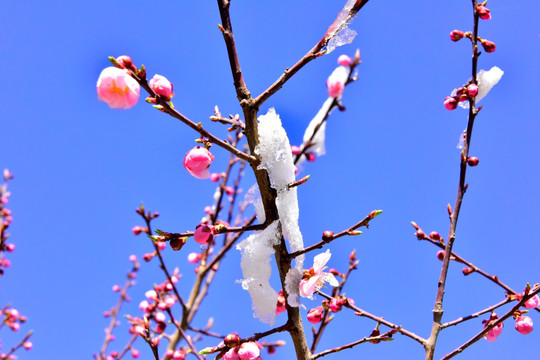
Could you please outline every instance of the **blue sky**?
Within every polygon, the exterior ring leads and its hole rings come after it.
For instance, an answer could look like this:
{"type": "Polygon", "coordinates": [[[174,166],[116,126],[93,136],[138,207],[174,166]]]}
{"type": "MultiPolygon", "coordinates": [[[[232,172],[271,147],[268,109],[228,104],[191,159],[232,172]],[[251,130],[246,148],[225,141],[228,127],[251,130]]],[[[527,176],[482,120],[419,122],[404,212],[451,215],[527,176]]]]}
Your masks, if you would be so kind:
{"type": "MultiPolygon", "coordinates": [[[[239,112],[214,2],[142,1],[100,1],[86,2],[1,2],[0,94],[2,99],[0,168],[9,168],[15,175],[9,205],[15,218],[10,232],[17,249],[10,257],[12,266],[1,280],[0,304],[11,303],[30,319],[21,331],[34,329],[34,350],[20,354],[20,359],[84,359],[100,349],[107,321],[100,315],[117,301],[110,286],[123,282],[129,255],[150,252],[149,240],[131,235],[131,226],[141,224],[134,210],[141,203],[162,214],[154,226],[175,232],[193,228],[204,214],[203,207],[211,204],[215,184],[194,179],[182,168],[182,158],[193,145],[196,133],[142,102],[129,111],[115,111],[97,100],[95,85],[100,71],[108,65],[107,56],[130,55],[138,66],[143,62],[150,76],[156,73],[167,76],[175,85],[175,105],[183,114],[224,136],[226,129],[207,120],[217,103],[224,114],[239,112]]],[[[260,109],[276,108],[293,144],[300,143],[305,128],[326,98],[325,82],[339,55],[361,49],[363,63],[358,69],[359,81],[347,88],[343,100],[347,111],[333,113],[327,128],[327,155],[305,166],[311,180],[300,188],[300,226],[307,245],[318,241],[323,230],[344,230],[375,209],[385,210],[359,238],[342,238],[332,245],[331,267],[345,270],[348,252],[356,248],[360,263],[345,291],[361,307],[427,337],[440,265],[433,246],[416,240],[410,221],[414,220],[426,231],[438,230],[445,238],[448,230],[446,203],[454,204],[458,178],[459,152],[456,146],[467,119],[465,110],[446,111],[442,99],[470,78],[470,45],[465,41],[453,44],[447,36],[452,29],[470,30],[472,19],[469,1],[406,2],[370,0],[351,27],[359,33],[354,42],[310,63],[260,109]]],[[[480,35],[497,43],[497,52],[480,56],[480,70],[498,66],[506,72],[500,82],[481,103],[484,107],[475,124],[471,154],[480,158],[480,165],[468,171],[469,186],[458,227],[455,251],[516,289],[540,281],[538,263],[540,248],[536,233],[539,194],[538,183],[540,44],[539,3],[489,0],[493,18],[480,24],[480,35]]],[[[318,41],[346,1],[233,1],[231,13],[242,69],[251,94],[259,94],[318,41]]],[[[205,304],[194,322],[201,327],[212,314],[217,332],[238,331],[243,337],[269,328],[252,318],[248,294],[234,281],[241,278],[238,252],[230,252],[205,304]]],[[[460,265],[451,266],[445,305],[445,321],[466,315],[502,300],[505,292],[475,275],[463,278],[460,265]]],[[[528,357],[540,339],[537,330],[526,336],[516,333],[510,320],[496,343],[480,342],[461,355],[461,359],[528,357]]],[[[368,343],[341,356],[383,359],[417,359],[423,357],[423,348],[404,337],[396,335],[396,341],[375,346],[368,343]]],[[[375,324],[344,312],[337,314],[318,350],[367,336],[375,324]]],[[[442,332],[438,352],[439,358],[481,329],[481,319],[442,332]]],[[[155,263],[144,264],[126,313],[138,315],[137,304],[153,283],[163,281],[155,263]]],[[[181,293],[187,293],[193,279],[193,268],[184,257],[198,245],[192,242],[180,253],[164,252],[169,265],[181,267],[181,293]]],[[[224,171],[227,153],[215,148],[214,171],[224,171]]],[[[5,328],[0,336],[4,347],[15,341],[5,328]]],[[[127,332],[125,327],[116,330],[119,348],[127,332]]],[[[290,358],[290,346],[273,357],[290,358]]],[[[247,176],[242,187],[249,188],[254,180],[247,176]]],[[[307,308],[318,305],[306,300],[307,308]]]]}

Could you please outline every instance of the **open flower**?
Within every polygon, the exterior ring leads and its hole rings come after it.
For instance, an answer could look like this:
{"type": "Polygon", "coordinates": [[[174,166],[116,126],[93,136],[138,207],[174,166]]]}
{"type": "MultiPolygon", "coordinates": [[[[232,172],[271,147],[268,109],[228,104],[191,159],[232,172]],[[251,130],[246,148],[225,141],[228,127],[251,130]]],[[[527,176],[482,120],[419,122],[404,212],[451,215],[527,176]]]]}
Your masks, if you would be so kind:
{"type": "Polygon", "coordinates": [[[97,82],[97,89],[98,99],[107,103],[111,108],[120,109],[127,109],[133,107],[138,101],[140,93],[140,85],[129,75],[127,70],[114,67],[106,67],[101,73],[97,82]]]}
{"type": "Polygon", "coordinates": [[[299,288],[300,295],[311,299],[314,292],[318,290],[327,282],[332,286],[336,287],[340,285],[332,273],[322,272],[328,267],[324,267],[331,257],[330,249],[325,252],[314,257],[314,264],[311,269],[304,271],[303,278],[300,283],[299,288]]]}

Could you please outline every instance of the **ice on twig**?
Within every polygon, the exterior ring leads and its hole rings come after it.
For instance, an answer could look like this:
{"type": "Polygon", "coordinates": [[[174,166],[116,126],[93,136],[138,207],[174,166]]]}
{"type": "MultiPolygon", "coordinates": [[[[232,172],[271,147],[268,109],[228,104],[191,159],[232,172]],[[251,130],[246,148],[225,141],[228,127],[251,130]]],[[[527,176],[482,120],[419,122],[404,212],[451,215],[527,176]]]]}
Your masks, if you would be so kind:
{"type": "Polygon", "coordinates": [[[264,223],[266,219],[263,203],[260,194],[259,189],[257,184],[254,184],[248,191],[245,197],[245,200],[254,206],[255,210],[256,218],[260,224],[264,223]]]}
{"type": "Polygon", "coordinates": [[[270,285],[269,281],[271,273],[271,255],[274,254],[274,245],[279,244],[278,230],[279,222],[276,220],[266,228],[251,235],[236,246],[241,252],[241,266],[244,279],[240,281],[244,290],[248,290],[252,299],[252,308],[254,311],[254,317],[259,318],[262,322],[273,325],[275,318],[275,312],[277,300],[277,292],[270,285]]]}
{"type": "MultiPolygon", "coordinates": [[[[478,88],[478,92],[475,99],[476,103],[477,103],[486,96],[489,91],[498,83],[504,73],[501,69],[494,65],[489,71],[481,70],[477,73],[478,88]]],[[[465,109],[469,108],[469,101],[459,102],[459,106],[465,109]]]]}
{"type": "Polygon", "coordinates": [[[353,30],[349,29],[348,26],[353,20],[358,10],[359,9],[355,7],[357,0],[348,0],[343,9],[341,10],[336,19],[327,31],[325,35],[326,45],[325,49],[327,54],[333,51],[337,47],[351,43],[354,39],[357,33],[353,30]]]}
{"type": "Polygon", "coordinates": [[[336,48],[340,46],[352,43],[357,34],[358,33],[346,26],[340,30],[335,36],[331,38],[326,47],[326,52],[327,54],[331,52],[336,48]]]}

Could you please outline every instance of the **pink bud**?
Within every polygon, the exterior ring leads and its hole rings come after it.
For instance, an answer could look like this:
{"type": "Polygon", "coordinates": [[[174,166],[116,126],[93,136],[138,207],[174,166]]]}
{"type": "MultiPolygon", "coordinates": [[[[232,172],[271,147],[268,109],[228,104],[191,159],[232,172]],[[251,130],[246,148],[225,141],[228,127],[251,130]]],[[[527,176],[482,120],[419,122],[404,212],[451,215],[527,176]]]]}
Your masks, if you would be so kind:
{"type": "Polygon", "coordinates": [[[11,263],[11,261],[5,258],[4,258],[1,263],[0,266],[1,267],[7,268],[10,267],[11,263]]]}
{"type": "Polygon", "coordinates": [[[481,43],[484,49],[487,53],[491,53],[495,51],[496,47],[495,43],[492,42],[488,40],[483,39],[482,38],[481,43]]]}
{"type": "Polygon", "coordinates": [[[344,301],[342,298],[334,298],[330,301],[329,306],[330,310],[335,313],[341,311],[344,301]]]}
{"type": "MultiPolygon", "coordinates": [[[[494,342],[496,339],[501,333],[503,329],[503,323],[501,322],[496,326],[490,330],[489,330],[485,336],[486,340],[491,341],[489,342],[494,342]]],[[[494,312],[491,315],[489,320],[483,320],[484,326],[484,328],[488,326],[499,318],[498,317],[494,312]]]]}
{"type": "Polygon", "coordinates": [[[138,358],[140,356],[140,352],[137,349],[131,348],[131,356],[134,358],[138,358]]]}
{"type": "Polygon", "coordinates": [[[441,261],[443,261],[445,253],[445,251],[443,250],[441,250],[437,252],[437,258],[441,261]]]}
{"type": "Polygon", "coordinates": [[[155,290],[148,290],[145,294],[146,297],[151,300],[157,301],[158,299],[158,298],[157,294],[155,290]]]}
{"type": "Polygon", "coordinates": [[[260,354],[260,349],[258,345],[254,342],[246,342],[241,344],[238,353],[240,360],[255,360],[259,358],[260,354]]]}
{"type": "Polygon", "coordinates": [[[157,323],[158,322],[166,322],[166,318],[165,314],[161,312],[156,312],[158,313],[155,313],[154,317],[157,323]]]}
{"type": "Polygon", "coordinates": [[[432,231],[429,236],[431,239],[436,240],[440,240],[441,238],[440,234],[438,232],[434,231],[432,231]]]}
{"type": "Polygon", "coordinates": [[[488,20],[491,19],[490,9],[486,8],[484,4],[478,4],[476,9],[478,14],[480,18],[484,20],[488,20]]]}
{"type": "Polygon", "coordinates": [[[531,318],[527,316],[521,315],[516,320],[515,329],[520,333],[524,335],[529,334],[533,329],[533,322],[531,318]]]}
{"type": "Polygon", "coordinates": [[[187,258],[188,262],[193,264],[199,262],[201,258],[201,254],[193,252],[189,254],[187,258]]]}
{"type": "Polygon", "coordinates": [[[143,260],[147,262],[148,262],[153,258],[155,254],[153,253],[145,253],[143,256],[143,260]]]}
{"type": "Polygon", "coordinates": [[[137,226],[133,226],[132,231],[134,235],[138,235],[145,230],[140,226],[136,225],[137,226]]]}
{"type": "Polygon", "coordinates": [[[165,249],[167,245],[165,241],[164,243],[163,241],[161,242],[156,242],[156,245],[160,251],[164,250],[165,249]]]}
{"type": "Polygon", "coordinates": [[[220,180],[221,176],[221,174],[215,173],[211,173],[210,176],[210,180],[213,182],[218,182],[220,180]]]}
{"type": "Polygon", "coordinates": [[[119,285],[113,285],[112,290],[114,292],[119,292],[121,289],[119,285]]]}
{"type": "Polygon", "coordinates": [[[184,360],[186,356],[186,352],[183,350],[177,350],[173,353],[172,358],[172,359],[177,360],[184,360]]]}
{"type": "Polygon", "coordinates": [[[336,80],[329,78],[327,82],[328,91],[328,95],[333,98],[335,98],[339,96],[343,93],[345,86],[344,82],[339,80],[336,80]]]}
{"type": "Polygon", "coordinates": [[[463,31],[457,30],[453,30],[450,34],[450,36],[451,40],[455,42],[458,41],[464,37],[464,35],[463,31]]]}
{"type": "Polygon", "coordinates": [[[138,261],[137,260],[137,259],[136,255],[133,254],[129,256],[129,261],[134,262],[138,261]]]}
{"type": "Polygon", "coordinates": [[[13,322],[8,324],[12,331],[18,331],[20,328],[20,324],[15,322],[13,322]]]}
{"type": "Polygon", "coordinates": [[[301,153],[301,149],[298,146],[294,145],[290,147],[292,148],[291,149],[292,155],[296,155],[295,156],[301,153]]]}
{"type": "Polygon", "coordinates": [[[478,93],[478,86],[475,84],[469,84],[467,88],[467,92],[470,97],[475,97],[478,93]]]}
{"type": "Polygon", "coordinates": [[[183,161],[183,164],[186,169],[193,176],[200,179],[204,179],[210,177],[209,167],[214,160],[214,156],[205,148],[198,146],[189,151],[186,155],[183,161]]]}
{"type": "Polygon", "coordinates": [[[528,309],[530,309],[538,307],[540,304],[540,297],[537,295],[535,295],[535,296],[531,298],[524,303],[524,307],[528,309]]]}
{"type": "Polygon", "coordinates": [[[33,343],[29,341],[27,341],[23,343],[23,347],[27,350],[29,350],[33,347],[33,343]]]}
{"type": "Polygon", "coordinates": [[[167,99],[174,97],[173,90],[173,85],[168,79],[163,76],[156,74],[149,82],[150,88],[158,95],[160,95],[167,99]]]}
{"type": "Polygon", "coordinates": [[[316,160],[316,156],[315,153],[305,153],[306,160],[310,162],[314,162],[316,160]]]}
{"type": "Polygon", "coordinates": [[[224,345],[230,348],[232,348],[238,345],[241,339],[240,338],[237,334],[233,333],[231,333],[226,336],[223,341],[224,345]]]}
{"type": "Polygon", "coordinates": [[[286,301],[283,290],[279,290],[281,291],[278,294],[276,308],[275,312],[277,316],[278,315],[281,313],[286,311],[286,301]]]}
{"type": "Polygon", "coordinates": [[[214,228],[213,226],[209,226],[205,224],[199,224],[196,228],[194,234],[194,239],[197,243],[202,244],[206,244],[212,241],[214,237],[214,228]]]}
{"type": "Polygon", "coordinates": [[[469,157],[467,160],[468,165],[472,167],[477,166],[479,163],[479,159],[476,157],[469,157]]]}
{"type": "Polygon", "coordinates": [[[454,97],[447,96],[444,101],[444,105],[447,110],[453,110],[457,108],[458,102],[454,97]]]}
{"type": "Polygon", "coordinates": [[[13,244],[5,244],[6,250],[9,252],[13,252],[15,249],[15,245],[13,244]]]}
{"type": "Polygon", "coordinates": [[[339,57],[337,61],[338,63],[339,64],[343,66],[349,66],[352,62],[351,58],[348,56],[344,54],[340,56],[339,57]]]}
{"type": "Polygon", "coordinates": [[[140,87],[136,80],[129,75],[127,70],[114,67],[106,67],[101,73],[97,82],[97,87],[98,99],[107,103],[111,108],[120,109],[127,109],[133,107],[138,101],[140,93],[140,87]]]}
{"type": "Polygon", "coordinates": [[[307,317],[308,321],[315,324],[316,323],[318,323],[322,321],[324,310],[322,306],[318,306],[318,307],[312,309],[308,312],[307,317]]]}
{"type": "Polygon", "coordinates": [[[229,186],[228,187],[224,187],[224,189],[227,195],[233,195],[235,191],[233,190],[235,189],[229,186]]]}
{"type": "Polygon", "coordinates": [[[123,55],[116,58],[116,62],[123,68],[132,69],[133,65],[132,59],[130,57],[126,55],[123,55]]]}

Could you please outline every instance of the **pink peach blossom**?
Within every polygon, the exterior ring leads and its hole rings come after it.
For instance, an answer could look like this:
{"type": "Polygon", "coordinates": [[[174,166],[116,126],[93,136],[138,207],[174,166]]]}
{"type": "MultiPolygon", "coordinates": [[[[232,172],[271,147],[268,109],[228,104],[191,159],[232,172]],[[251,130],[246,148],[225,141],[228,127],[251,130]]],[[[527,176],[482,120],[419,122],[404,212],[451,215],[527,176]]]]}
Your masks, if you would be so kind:
{"type": "Polygon", "coordinates": [[[515,329],[520,333],[525,335],[530,333],[533,329],[533,322],[531,318],[527,316],[521,315],[516,320],[515,329]]]}
{"type": "MultiPolygon", "coordinates": [[[[487,340],[493,343],[496,339],[501,333],[503,329],[503,323],[501,322],[486,333],[485,338],[487,340]]],[[[488,326],[494,322],[498,319],[498,317],[493,311],[492,313],[489,320],[483,320],[484,328],[488,326]]]]}
{"type": "Polygon", "coordinates": [[[318,255],[314,257],[314,263],[313,267],[309,270],[304,272],[304,276],[300,283],[300,295],[304,297],[312,298],[313,293],[318,290],[327,282],[334,287],[340,286],[333,274],[329,273],[323,272],[327,267],[325,267],[331,256],[330,249],[325,252],[318,255]]]}
{"type": "Polygon", "coordinates": [[[447,96],[444,101],[444,105],[447,110],[453,110],[457,108],[458,102],[454,97],[447,96]]]}
{"type": "Polygon", "coordinates": [[[29,341],[27,341],[23,343],[23,347],[27,350],[29,350],[33,347],[33,343],[29,341]]]}
{"type": "Polygon", "coordinates": [[[200,179],[205,179],[211,176],[210,175],[209,168],[215,157],[209,152],[209,150],[203,147],[197,146],[189,151],[186,155],[183,161],[183,164],[186,169],[193,176],[200,179]]]}
{"type": "Polygon", "coordinates": [[[174,96],[173,91],[173,85],[168,79],[163,76],[156,74],[149,82],[150,88],[158,95],[160,95],[168,99],[172,98],[174,96]]]}
{"type": "Polygon", "coordinates": [[[140,93],[140,87],[136,80],[131,77],[126,69],[121,69],[114,67],[106,67],[101,73],[97,82],[97,87],[98,99],[107,103],[111,108],[118,109],[127,109],[133,107],[138,101],[140,93]]]}

